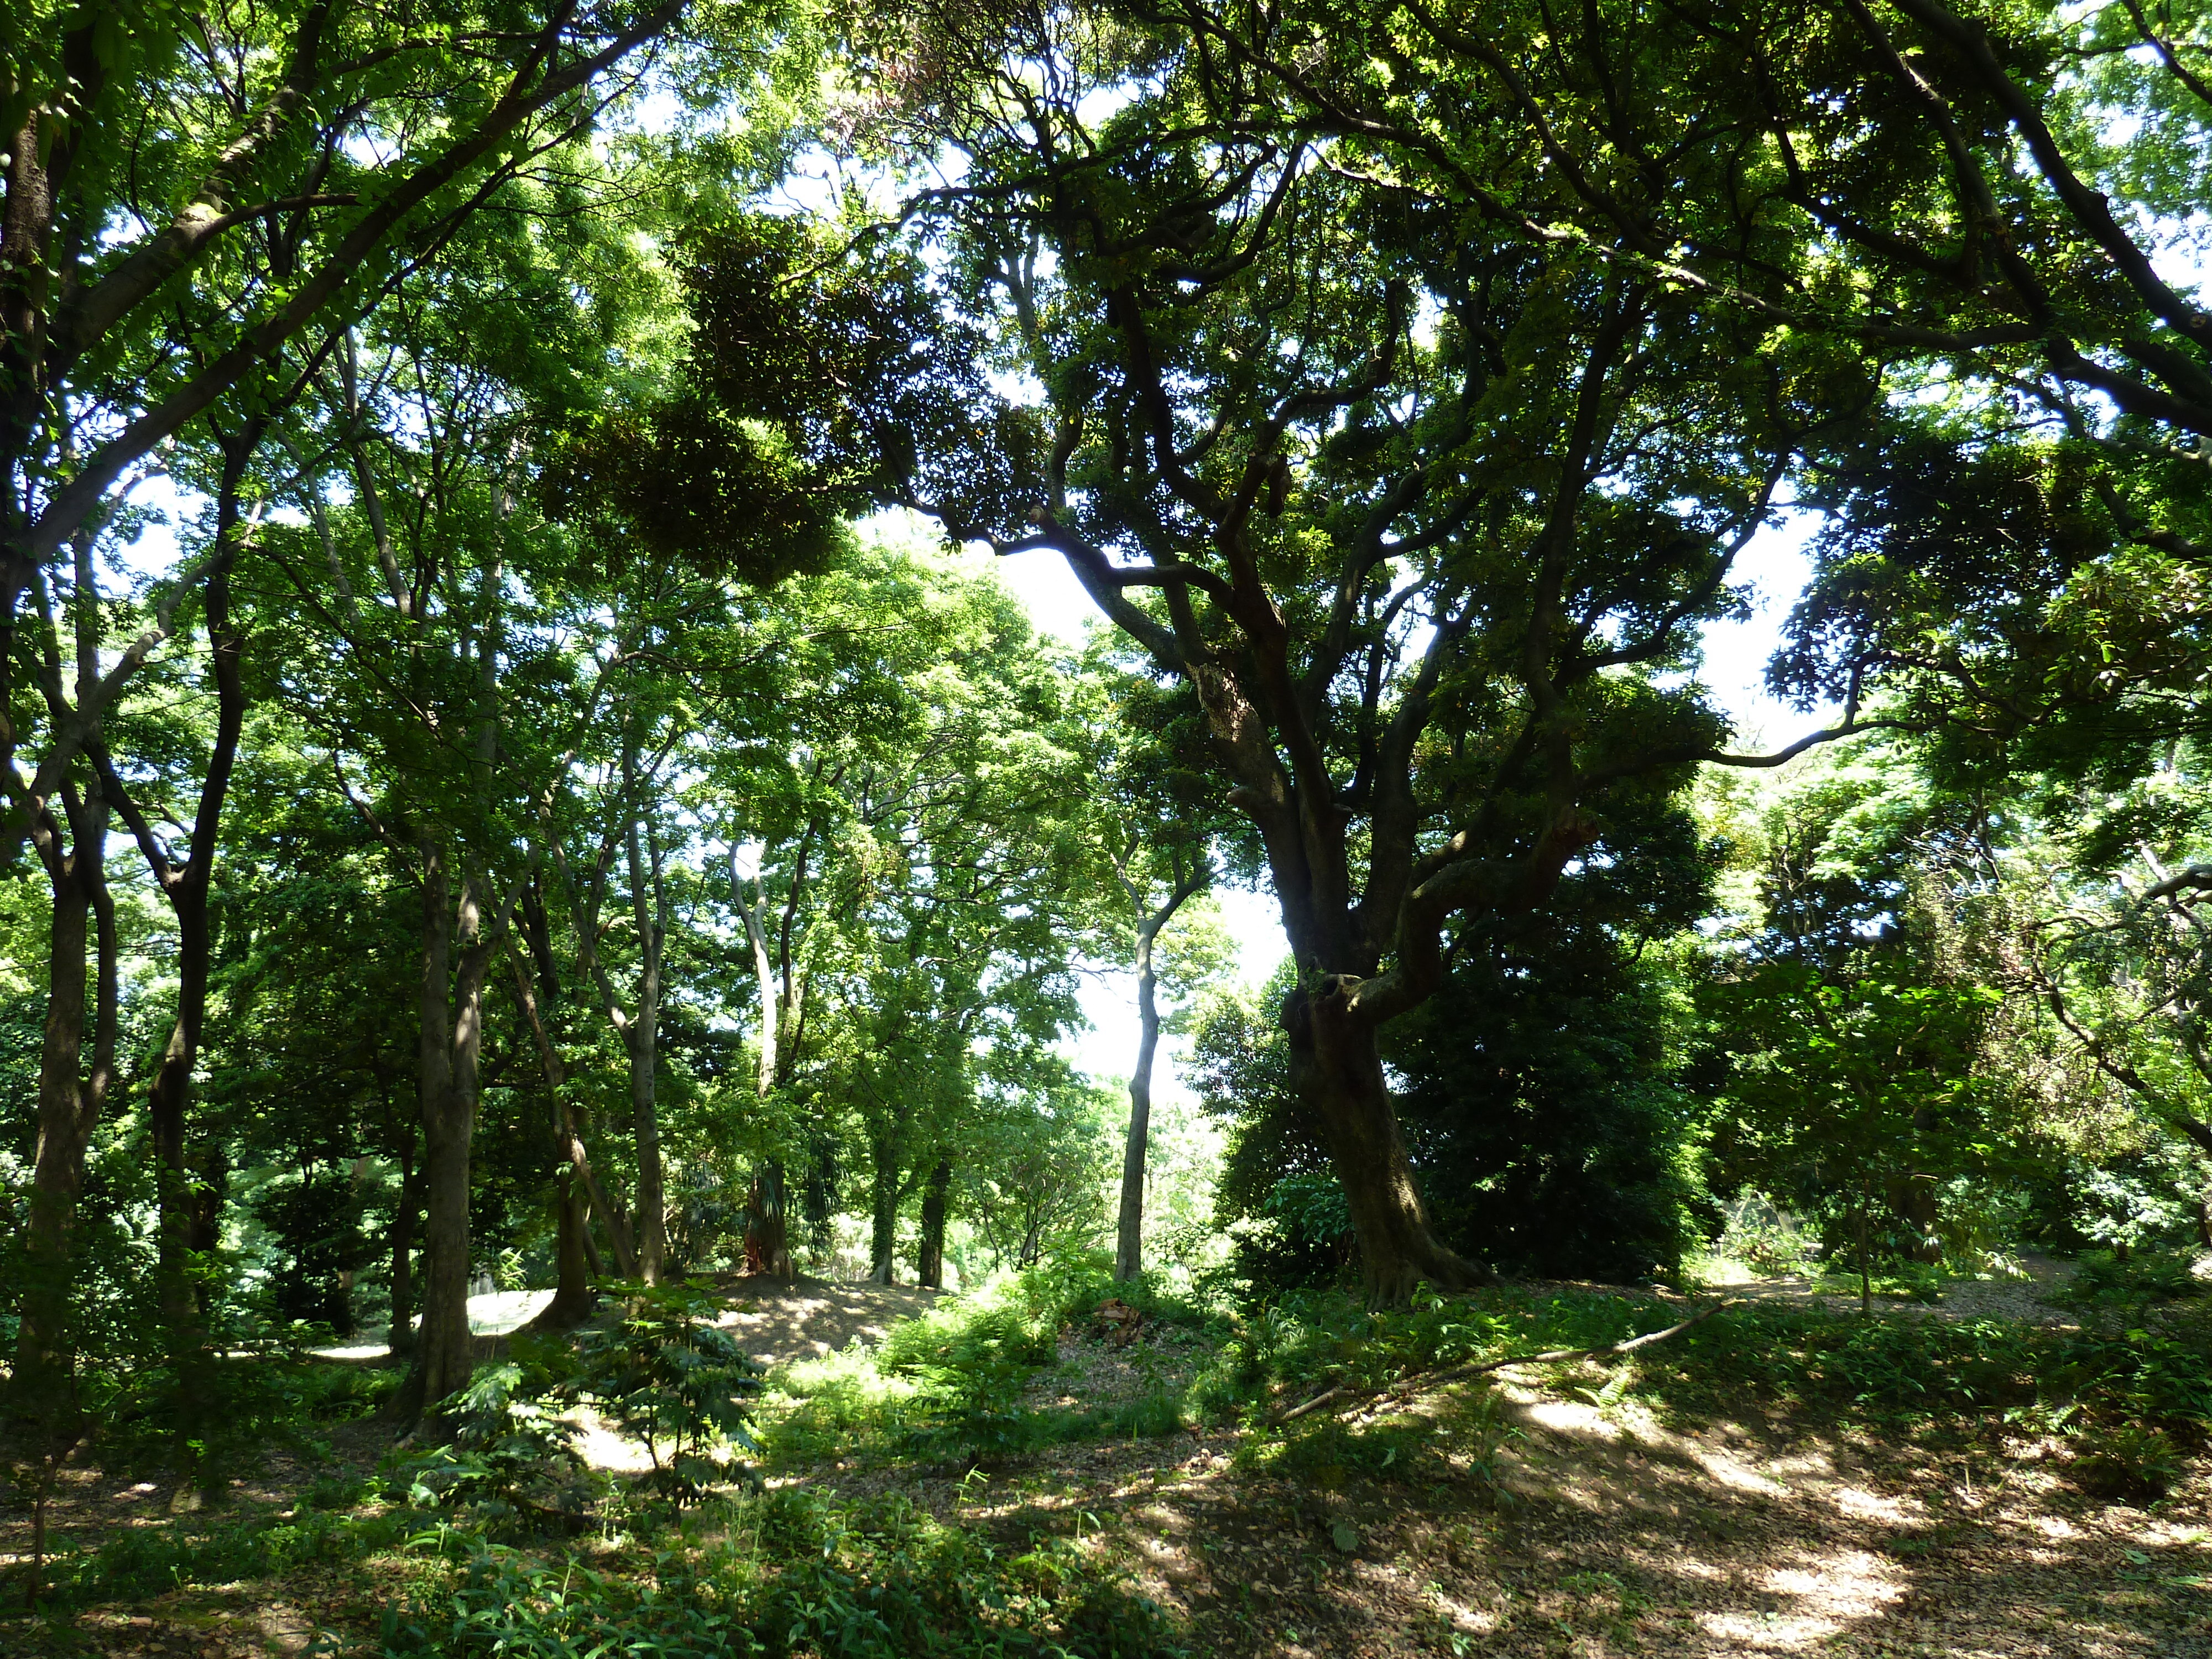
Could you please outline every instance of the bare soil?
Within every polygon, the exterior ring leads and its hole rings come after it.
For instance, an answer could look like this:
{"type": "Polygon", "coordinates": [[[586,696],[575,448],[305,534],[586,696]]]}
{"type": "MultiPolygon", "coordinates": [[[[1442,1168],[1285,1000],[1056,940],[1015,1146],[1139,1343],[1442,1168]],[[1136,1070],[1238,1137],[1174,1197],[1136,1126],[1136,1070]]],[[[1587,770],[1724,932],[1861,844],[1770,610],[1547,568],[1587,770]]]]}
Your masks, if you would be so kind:
{"type": "MultiPolygon", "coordinates": [[[[819,1484],[853,1494],[897,1488],[944,1518],[990,1528],[1012,1547],[1042,1534],[1076,1537],[1122,1565],[1147,1594],[1189,1620],[1193,1650],[1211,1659],[1379,1659],[1404,1655],[1607,1656],[1921,1655],[1972,1659],[2183,1659],[2212,1652],[2212,1471],[2201,1459],[2171,1495],[2148,1510],[2093,1499],[2068,1483],[2060,1448],[2045,1442],[1990,1449],[1881,1440],[1796,1415],[1749,1413],[1688,1431],[1665,1427],[1637,1406],[1588,1403],[1604,1373],[1595,1368],[1499,1389],[1486,1458],[1457,1452],[1389,1482],[1325,1467],[1291,1480],[1253,1466],[1233,1434],[1059,1448],[994,1472],[989,1481],[824,1471],[819,1484]]],[[[1064,1372],[1103,1381],[1132,1370],[1129,1356],[1085,1340],[1064,1344],[1064,1372]]]]}
{"type": "MultiPolygon", "coordinates": [[[[1188,1622],[1191,1651],[1207,1659],[1398,1659],[1399,1656],[1882,1656],[2010,1659],[2212,1659],[2212,1467],[2200,1458],[2169,1496],[2147,1509],[2100,1501],[2071,1485],[2058,1444],[1881,1438],[1805,1415],[1752,1410],[1691,1427],[1662,1424],[1632,1402],[1602,1403],[1605,1370],[1593,1364],[1502,1381],[1486,1409],[1472,1389],[1415,1401],[1440,1446],[1380,1478],[1349,1467],[1271,1465],[1230,1431],[1060,1447],[976,1474],[824,1464],[790,1478],[850,1496],[895,1489],[944,1517],[988,1529],[1011,1548],[1046,1534],[1078,1539],[1188,1622]]],[[[378,1584],[396,1585],[392,1570],[371,1563],[87,1610],[64,1633],[0,1610],[0,1656],[84,1652],[146,1659],[228,1659],[304,1651],[317,1623],[373,1631],[378,1584]]],[[[929,1300],[927,1292],[866,1285],[734,1283],[730,1321],[772,1359],[817,1357],[881,1334],[929,1300]]],[[[1103,1405],[1181,1371],[1187,1355],[1112,1345],[1085,1331],[1063,1337],[1060,1367],[1037,1380],[1032,1404],[1103,1405]]],[[[198,1526],[204,1517],[170,1516],[159,1490],[70,1469],[57,1527],[89,1539],[116,1527],[198,1526]]],[[[327,1468],[276,1459],[239,1498],[284,1505],[327,1468]]],[[[337,1464],[366,1468],[385,1444],[374,1425],[356,1425],[337,1437],[337,1464]]],[[[14,1504],[0,1519],[0,1563],[25,1547],[27,1513],[14,1504]]],[[[1888,1308],[1887,1316],[1964,1316],[1955,1291],[1934,1310],[1888,1308]]]]}
{"type": "Polygon", "coordinates": [[[871,1346],[879,1344],[896,1322],[926,1312],[941,1293],[932,1290],[862,1281],[836,1282],[802,1276],[786,1281],[763,1276],[730,1275],[717,1282],[732,1303],[732,1310],[718,1322],[738,1335],[752,1358],[766,1365],[824,1357],[842,1351],[856,1339],[871,1346]]]}

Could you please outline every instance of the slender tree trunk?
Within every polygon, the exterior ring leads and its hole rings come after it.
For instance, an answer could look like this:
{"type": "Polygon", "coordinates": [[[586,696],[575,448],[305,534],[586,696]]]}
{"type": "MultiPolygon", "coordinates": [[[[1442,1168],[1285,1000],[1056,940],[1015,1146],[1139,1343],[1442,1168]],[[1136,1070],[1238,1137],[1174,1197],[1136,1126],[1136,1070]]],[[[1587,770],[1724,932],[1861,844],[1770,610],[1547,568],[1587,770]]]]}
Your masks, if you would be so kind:
{"type": "Polygon", "coordinates": [[[1402,1303],[1423,1279],[1452,1290],[1489,1281],[1487,1272],[1437,1243],[1389,1096],[1373,1024],[1346,1008],[1338,981],[1325,980],[1318,992],[1294,991],[1285,1002],[1283,1019],[1289,1037],[1293,1083],[1321,1130],[1346,1194],[1360,1253],[1364,1288],[1371,1304],[1402,1303]]]}
{"type": "Polygon", "coordinates": [[[657,1048],[653,1036],[654,1016],[647,1012],[647,999],[641,995],[641,1006],[630,1047],[630,1093],[633,1127],[638,1160],[635,1212],[637,1275],[648,1284],[659,1284],[665,1269],[666,1255],[665,1176],[658,1133],[655,1088],[657,1048]]]}
{"type": "MultiPolygon", "coordinates": [[[[527,970],[519,956],[511,956],[518,997],[536,1043],[550,1097],[553,1148],[558,1161],[555,1201],[556,1229],[556,1285],[554,1298],[531,1323],[532,1328],[566,1329],[588,1320],[596,1307],[588,1221],[590,1198],[587,1162],[565,1088],[565,1071],[545,1022],[527,970]]],[[[550,964],[550,951],[541,965],[550,964]]]]}
{"type": "MultiPolygon", "coordinates": [[[[752,954],[757,995],[761,1011],[757,1068],[757,1094],[764,1106],[772,1099],[781,1079],[781,1006],[785,994],[780,991],[766,934],[766,893],[757,878],[755,898],[750,903],[744,896],[738,842],[732,841],[728,856],[733,906],[740,915],[752,954]]],[[[756,1270],[786,1280],[793,1277],[793,1265],[788,1243],[787,1191],[783,1160],[771,1158],[755,1177],[750,1206],[752,1219],[748,1230],[747,1259],[756,1270]]],[[[793,901],[804,871],[803,854],[794,877],[793,901]]]]}
{"type": "Polygon", "coordinates": [[[924,1288],[943,1289],[944,1276],[944,1239],[948,1215],[951,1165],[949,1159],[941,1158],[934,1164],[925,1187],[921,1212],[921,1237],[917,1267],[917,1281],[924,1288]]]}
{"type": "Polygon", "coordinates": [[[1137,951],[1138,991],[1140,1036],[1136,1062],[1129,1080],[1130,1115],[1127,1134],[1119,1209],[1115,1279],[1124,1281],[1134,1279],[1142,1272],[1142,1228],[1152,1093],[1152,1078],[1160,1029],[1156,995],[1157,980],[1152,960],[1155,928],[1149,924],[1139,931],[1137,951]]]}
{"type": "Polygon", "coordinates": [[[121,807],[178,924],[179,995],[176,1017],[149,1090],[149,1113],[158,1190],[157,1299],[177,1387],[176,1444],[187,1480],[199,1460],[192,1447],[205,1444],[214,1388],[214,1359],[208,1345],[196,1268],[203,1212],[209,1198],[189,1164],[186,1111],[204,1023],[212,946],[210,895],[220,822],[238,752],[246,705],[241,663],[243,640],[230,623],[229,579],[239,546],[240,483],[260,441],[261,423],[251,422],[244,430],[222,438],[224,464],[218,495],[215,554],[210,567],[204,603],[217,704],[216,730],[201,787],[189,848],[181,868],[173,865],[106,759],[104,749],[98,750],[104,786],[121,807]]]}
{"type": "Polygon", "coordinates": [[[1869,1197],[1863,1188],[1859,1198],[1856,1219],[1857,1262],[1862,1287],[1862,1315],[1870,1314],[1870,1278],[1869,1242],[1869,1197]]]}
{"type": "MultiPolygon", "coordinates": [[[[656,1093],[657,1033],[667,913],[662,852],[656,832],[648,826],[642,838],[635,818],[629,827],[627,845],[633,911],[641,945],[641,969],[635,1015],[626,1035],[630,1062],[630,1097],[638,1164],[636,1206],[638,1268],[647,1284],[660,1282],[666,1260],[665,1174],[658,1131],[656,1093]]],[[[624,766],[629,799],[637,800],[634,750],[625,748],[624,766]]]]}
{"type": "Polygon", "coordinates": [[[1148,897],[1131,876],[1129,865],[1136,849],[1133,842],[1128,855],[1116,857],[1116,869],[1124,891],[1135,909],[1138,923],[1135,957],[1140,1036],[1138,1054],[1129,1083],[1131,1113],[1127,1137],[1118,1216],[1115,1279],[1126,1282],[1143,1272],[1142,1229],[1147,1159],[1152,1074],[1160,1030],[1153,953],[1158,935],[1183,904],[1211,879],[1211,860],[1200,854],[1186,870],[1182,853],[1175,854],[1176,884],[1161,907],[1147,911],[1148,897]]]}
{"type": "Polygon", "coordinates": [[[418,1217],[422,1203],[422,1177],[416,1164],[415,1136],[410,1129],[401,1156],[402,1179],[391,1232],[391,1320],[387,1346],[393,1356],[410,1354],[415,1347],[413,1263],[418,1217]]]}
{"type": "Polygon", "coordinates": [[[74,1242],[86,1154],[112,1079],[118,1005],[118,964],[113,908],[102,865],[108,812],[101,801],[79,805],[72,791],[68,802],[73,848],[64,854],[58,824],[49,816],[33,831],[51,881],[48,999],[38,1085],[38,1123],[31,1197],[22,1243],[18,1338],[9,1389],[8,1416],[36,1428],[47,1440],[65,1434],[70,1402],[71,1349],[70,1310],[75,1279],[74,1242]],[[88,1073],[83,1064],[88,1012],[94,1054],[88,1073]],[[88,1010],[87,948],[96,961],[88,1010]]]}

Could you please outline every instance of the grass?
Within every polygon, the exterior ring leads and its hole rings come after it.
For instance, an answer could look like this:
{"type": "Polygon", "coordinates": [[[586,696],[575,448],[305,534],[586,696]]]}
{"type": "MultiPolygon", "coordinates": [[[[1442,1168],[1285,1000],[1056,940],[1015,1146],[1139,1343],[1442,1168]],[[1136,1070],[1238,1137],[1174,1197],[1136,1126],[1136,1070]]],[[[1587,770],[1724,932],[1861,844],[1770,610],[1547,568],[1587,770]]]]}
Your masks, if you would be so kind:
{"type": "MultiPolygon", "coordinates": [[[[873,1358],[857,1352],[781,1374],[781,1407],[764,1433],[772,1464],[791,1468],[818,1458],[990,1463],[1066,1442],[1164,1435],[1186,1425],[1241,1426],[1255,1444],[1301,1443],[1320,1425],[1277,1431],[1269,1425],[1289,1407],[1332,1389],[1352,1401],[1427,1372],[1522,1352],[1603,1346],[1674,1323],[1680,1306],[1578,1289],[1500,1288],[1463,1297],[1422,1297],[1409,1309],[1375,1311],[1334,1292],[1284,1294],[1236,1310],[1163,1301],[1154,1316],[1156,1334],[1188,1340],[1189,1364],[1156,1367],[1148,1388],[1077,1408],[1025,1403],[1025,1391],[1054,1364],[1054,1334],[1083,1317],[1100,1285],[1065,1270],[1010,1281],[981,1296],[946,1302],[900,1330],[873,1358]]],[[[2162,1321],[2156,1330],[2065,1330],[2002,1321],[1865,1320],[1854,1310],[1764,1304],[1729,1310],[1689,1332],[1612,1364],[1607,1390],[1681,1423],[1705,1421],[1747,1401],[1905,1432],[1936,1426],[1976,1435],[2110,1433],[2131,1423],[2192,1445],[2212,1426],[2212,1322],[2162,1321]]],[[[1292,1455],[1322,1467],[1413,1468],[1419,1462],[1404,1431],[1368,1428],[1372,1443],[1292,1455]]],[[[1926,1275],[1898,1279],[1892,1292],[1932,1301],[1940,1290],[1926,1275]]]]}
{"type": "MultiPolygon", "coordinates": [[[[781,1368],[760,1405],[763,1471],[783,1484],[679,1514],[641,1490],[617,1493],[580,1534],[503,1534],[415,1504],[398,1464],[375,1480],[325,1476],[290,1509],[228,1517],[188,1537],[164,1527],[128,1529],[52,1564],[50,1596],[62,1608],[317,1574],[358,1587],[354,1607],[386,1609],[369,1650],[393,1659],[433,1655],[572,1656],[618,1636],[620,1651],[646,1656],[1007,1656],[1013,1659],[1161,1659],[1181,1651],[1188,1634],[1079,1535],[1000,1536],[988,1523],[938,1519],[896,1493],[839,1498],[827,1465],[879,1467],[897,1484],[920,1471],[1013,1465],[1060,1443],[1165,1436],[1194,1425],[1231,1439],[1239,1471],[1316,1491],[1396,1491],[1407,1504],[1449,1489],[1456,1504],[1500,1494],[1516,1431],[1503,1395],[1480,1377],[1415,1392],[1419,1405],[1401,1408],[1378,1391],[1464,1364],[1553,1349],[1598,1347],[1677,1322],[1681,1305],[1580,1288],[1505,1287],[1379,1312],[1326,1291],[1207,1303],[1109,1282],[1097,1262],[1072,1262],[1020,1275],[899,1327],[884,1346],[781,1368]],[[1087,1372],[1063,1377],[1063,1333],[1091,1329],[1091,1309],[1109,1292],[1146,1309],[1148,1340],[1123,1352],[1078,1343],[1087,1372]],[[1285,1411],[1331,1389],[1333,1404],[1286,1422],[1285,1411]],[[1121,1391],[1063,1401],[1110,1373],[1121,1391]]],[[[1667,1341],[1604,1363],[1516,1374],[1605,1405],[1634,1400],[1662,1420],[1691,1428],[1759,1407],[1820,1422],[1860,1424],[1875,1437],[2059,1437],[2069,1444],[2075,1485],[2102,1498],[2154,1502],[2212,1431],[2212,1310],[2185,1304],[2137,1328],[2107,1319],[2079,1331],[1993,1321],[1862,1317],[1854,1310],[1763,1304],[1729,1310],[1667,1341]]],[[[1600,1574],[1572,1589],[1580,1618],[1633,1621],[1627,1592],[1600,1574]]],[[[301,1391],[311,1421],[329,1421],[359,1387],[345,1381],[301,1391]]],[[[1339,1552],[1360,1547],[1358,1527],[1340,1520],[1339,1552]]]]}

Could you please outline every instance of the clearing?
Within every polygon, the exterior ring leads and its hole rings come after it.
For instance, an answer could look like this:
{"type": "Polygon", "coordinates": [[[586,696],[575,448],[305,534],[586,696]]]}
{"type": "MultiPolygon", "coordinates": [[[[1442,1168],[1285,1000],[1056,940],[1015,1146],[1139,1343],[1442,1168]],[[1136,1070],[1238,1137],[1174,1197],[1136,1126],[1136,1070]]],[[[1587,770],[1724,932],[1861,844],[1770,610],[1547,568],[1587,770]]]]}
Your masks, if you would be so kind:
{"type": "MultiPolygon", "coordinates": [[[[1248,1402],[1242,1421],[1146,1434],[1145,1401],[1177,1398],[1227,1351],[1218,1334],[1152,1318],[1132,1340],[1076,1312],[1040,1363],[987,1401],[1003,1445],[962,1442],[915,1434],[921,1414],[854,1404],[862,1355],[896,1336],[956,1363],[963,1328],[922,1293],[870,1285],[726,1283],[726,1326],[778,1371],[763,1409],[769,1492],[928,1517],[990,1542],[993,1560],[1080,1559],[1165,1611],[1178,1647],[1211,1659],[1435,1655],[1941,1655],[1963,1659],[2179,1659],[2212,1653],[2212,1475],[2191,1455],[2123,1501],[2094,1493],[2063,1419],[1869,1419],[1836,1394],[1836,1356],[1918,1354],[1936,1371],[2025,1342],[2063,1340],[2081,1314],[2044,1301],[2050,1275],[1994,1293],[1958,1285],[1932,1310],[1880,1304],[1873,1322],[1794,1306],[1747,1310],[1624,1360],[1518,1367],[1377,1397],[1327,1366],[1248,1402]],[[1274,1422],[1334,1376],[1343,1409],[1274,1422]],[[1933,1326],[1954,1346],[1937,1351],[1914,1333],[1933,1326]]],[[[59,1547],[109,1551],[64,1615],[0,1617],[0,1652],[230,1658],[306,1651],[316,1638],[374,1654],[384,1607],[449,1568],[419,1540],[331,1562],[233,1550],[240,1571],[222,1578],[224,1528],[303,1527],[317,1504],[344,1505],[386,1448],[378,1425],[361,1419],[331,1426],[324,1461],[277,1455],[220,1515],[170,1515],[155,1485],[69,1468],[52,1522],[59,1547]],[[116,1540],[176,1570],[154,1583],[116,1540]]],[[[1469,1299],[1510,1330],[1626,1310],[1653,1329],[1713,1297],[1525,1285],[1469,1299]]],[[[642,1544],[620,1529],[545,1548],[604,1571],[635,1571],[642,1544]]],[[[19,1504],[0,1529],[0,1559],[20,1586],[28,1518],[19,1504]]],[[[1313,1352],[1347,1352],[1300,1327],[1313,1352]]]]}

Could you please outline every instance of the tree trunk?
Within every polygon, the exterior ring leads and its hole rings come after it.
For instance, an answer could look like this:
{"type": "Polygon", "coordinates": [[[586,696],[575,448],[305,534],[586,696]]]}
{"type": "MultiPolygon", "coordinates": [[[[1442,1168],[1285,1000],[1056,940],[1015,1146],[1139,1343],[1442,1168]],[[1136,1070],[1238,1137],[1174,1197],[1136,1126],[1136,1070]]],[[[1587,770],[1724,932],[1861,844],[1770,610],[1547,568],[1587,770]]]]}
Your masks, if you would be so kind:
{"type": "Polygon", "coordinates": [[[890,1158],[883,1148],[878,1148],[872,1188],[872,1279],[886,1286],[896,1282],[895,1255],[899,1205],[898,1170],[896,1159],[890,1158]]]}
{"type": "Polygon", "coordinates": [[[556,1206],[556,1289],[552,1301],[531,1322],[530,1329],[568,1329],[588,1320],[596,1310],[597,1297],[592,1289],[586,1214],[588,1200],[573,1170],[563,1170],[558,1177],[556,1206]]]}
{"type": "Polygon", "coordinates": [[[949,1207],[949,1193],[951,1169],[949,1159],[940,1158],[933,1167],[925,1188],[921,1212],[921,1237],[917,1267],[917,1281],[922,1287],[942,1290],[944,1276],[944,1241],[949,1207]]]}
{"type": "Polygon", "coordinates": [[[411,1132],[401,1156],[402,1180],[392,1228],[391,1320],[387,1346],[393,1356],[410,1354],[416,1346],[413,1318],[415,1311],[412,1262],[417,1218],[422,1202],[422,1178],[416,1163],[416,1143],[411,1132]]]}
{"type": "Polygon", "coordinates": [[[1870,1279],[1869,1240],[1869,1196],[1863,1189],[1860,1195],[1856,1220],[1857,1262],[1862,1289],[1862,1316],[1870,1315],[1870,1279]]]}
{"type": "Polygon", "coordinates": [[[205,1444],[215,1383],[196,1271],[208,1197],[190,1166],[187,1154],[186,1110],[204,1022],[211,954],[210,890],[220,822],[239,747],[246,705],[241,665],[243,639],[230,624],[228,583],[238,546],[240,480],[261,439],[258,422],[221,439],[225,460],[218,495],[215,556],[210,562],[204,602],[218,718],[185,863],[175,867],[100,749],[103,784],[124,812],[178,924],[179,994],[176,1017],[149,1090],[149,1113],[158,1188],[157,1299],[177,1389],[176,1447],[187,1479],[200,1459],[192,1448],[205,1444]]]}
{"type": "Polygon", "coordinates": [[[644,995],[640,996],[640,1011],[630,1046],[630,1094],[634,1133],[638,1161],[635,1211],[636,1267],[638,1276],[648,1284],[659,1284],[665,1268],[666,1255],[665,1179],[658,1133],[654,1074],[657,1058],[653,1032],[654,1017],[644,995]]]}
{"type": "Polygon", "coordinates": [[[473,872],[464,879],[457,918],[450,898],[444,850],[434,836],[424,836],[418,844],[422,872],[422,975],[420,991],[420,1091],[424,1135],[423,1182],[426,1204],[423,1249],[422,1317],[410,1376],[397,1405],[403,1419],[411,1425],[468,1382],[474,1361],[466,1309],[470,1261],[469,1186],[471,1145],[477,1108],[484,981],[504,916],[487,927],[483,915],[478,878],[473,872]]]}
{"type": "MultiPolygon", "coordinates": [[[[625,1034],[631,1066],[630,1091],[638,1167],[635,1212],[639,1275],[649,1285],[660,1282],[666,1260],[665,1175],[658,1132],[655,1088],[658,1018],[661,999],[661,971],[668,911],[662,850],[655,830],[647,825],[641,850],[639,823],[633,817],[626,839],[632,903],[641,957],[635,1017],[625,1034]]],[[[634,804],[639,799],[635,749],[626,743],[623,755],[626,794],[634,804]]]]}
{"type": "Polygon", "coordinates": [[[1310,996],[1302,989],[1292,992],[1284,1004],[1283,1022],[1290,1040],[1292,1081],[1322,1132],[1346,1194],[1360,1254],[1364,1288],[1370,1304],[1376,1306],[1401,1304],[1425,1279],[1449,1291],[1492,1281],[1490,1273],[1437,1243],[1388,1091],[1374,1025],[1346,1007],[1347,981],[1332,977],[1310,996]]]}
{"type": "Polygon", "coordinates": [[[788,1280],[793,1277],[793,1262],[788,1245],[788,1192],[785,1168],[781,1159],[770,1158],[757,1171],[750,1188],[744,1249],[747,1272],[788,1280]]]}
{"type": "MultiPolygon", "coordinates": [[[[591,1285],[594,1267],[587,1221],[591,1197],[588,1164],[566,1093],[564,1068],[546,1025],[527,971],[520,956],[511,956],[518,997],[538,1048],[551,1104],[550,1115],[554,1151],[558,1160],[555,1200],[556,1230],[556,1287],[553,1299],[531,1322],[531,1329],[566,1330],[590,1318],[598,1300],[591,1285]]],[[[540,967],[550,981],[550,948],[540,951],[540,967]]],[[[532,933],[535,949],[542,915],[533,914],[532,933]]]]}
{"type": "Polygon", "coordinates": [[[1136,1062],[1128,1085],[1131,1110],[1127,1134],[1119,1209],[1115,1279],[1131,1280],[1142,1273],[1142,1227],[1152,1092],[1152,1078],[1160,1029],[1156,998],[1157,979],[1152,963],[1154,929],[1148,926],[1139,932],[1137,955],[1140,1037],[1136,1062]]]}
{"type": "Polygon", "coordinates": [[[64,1432],[70,1403],[70,1304],[74,1285],[73,1245],[86,1154],[112,1077],[118,1003],[117,946],[112,903],[105,879],[103,856],[108,816],[104,803],[77,804],[72,793],[68,803],[74,849],[63,853],[59,825],[48,815],[33,831],[50,878],[49,991],[38,1085],[38,1126],[29,1212],[22,1237],[20,1323],[8,1403],[9,1418],[37,1426],[48,1438],[64,1432]],[[87,954],[88,944],[97,955],[90,1012],[94,1059],[88,1073],[82,1064],[88,1023],[87,954]]]}

